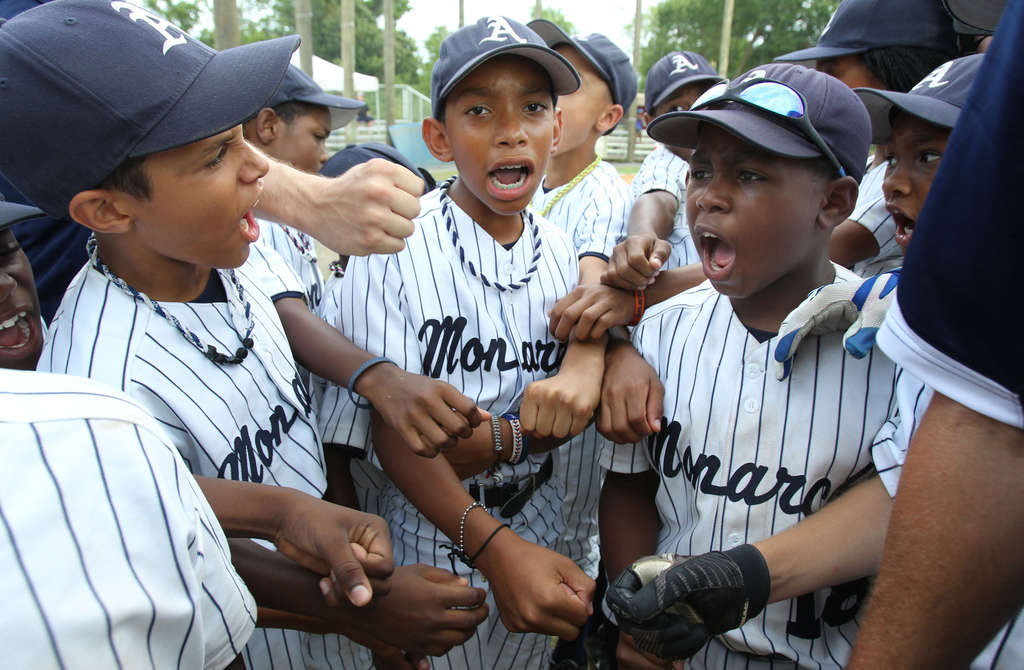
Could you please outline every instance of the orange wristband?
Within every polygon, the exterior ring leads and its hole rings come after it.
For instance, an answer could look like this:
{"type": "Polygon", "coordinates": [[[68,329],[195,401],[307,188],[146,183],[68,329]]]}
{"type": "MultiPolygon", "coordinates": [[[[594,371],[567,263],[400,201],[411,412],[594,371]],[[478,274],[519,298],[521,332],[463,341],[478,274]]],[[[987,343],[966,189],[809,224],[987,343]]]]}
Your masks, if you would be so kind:
{"type": "Polygon", "coordinates": [[[630,326],[636,326],[640,321],[644,313],[646,304],[645,291],[641,290],[633,291],[634,299],[634,312],[632,320],[627,324],[630,326]]]}

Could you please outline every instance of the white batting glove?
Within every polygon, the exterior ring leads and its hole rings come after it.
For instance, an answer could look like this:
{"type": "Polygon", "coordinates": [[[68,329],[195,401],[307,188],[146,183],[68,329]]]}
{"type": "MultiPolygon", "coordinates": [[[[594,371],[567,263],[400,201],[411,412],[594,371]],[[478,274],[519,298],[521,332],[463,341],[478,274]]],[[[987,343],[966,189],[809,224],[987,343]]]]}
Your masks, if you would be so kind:
{"type": "Polygon", "coordinates": [[[774,353],[776,376],[781,381],[789,375],[794,357],[803,338],[809,335],[821,335],[845,330],[843,341],[844,348],[856,358],[864,358],[874,345],[876,334],[894,297],[901,270],[897,269],[864,280],[860,283],[853,281],[834,283],[819,288],[786,317],[780,328],[779,334],[780,338],[774,353]]]}

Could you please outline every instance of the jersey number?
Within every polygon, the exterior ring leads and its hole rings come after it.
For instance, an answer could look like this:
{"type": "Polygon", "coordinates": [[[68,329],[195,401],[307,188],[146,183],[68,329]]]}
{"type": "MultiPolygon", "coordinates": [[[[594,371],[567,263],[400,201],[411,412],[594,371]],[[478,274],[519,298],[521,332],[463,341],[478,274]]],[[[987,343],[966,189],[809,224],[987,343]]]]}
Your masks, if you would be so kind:
{"type": "Polygon", "coordinates": [[[834,586],[826,600],[820,617],[816,617],[815,596],[813,592],[796,597],[796,618],[787,623],[787,633],[792,636],[807,639],[815,639],[821,637],[821,622],[835,628],[852,620],[858,612],[862,602],[868,591],[868,578],[863,578],[834,586]]]}

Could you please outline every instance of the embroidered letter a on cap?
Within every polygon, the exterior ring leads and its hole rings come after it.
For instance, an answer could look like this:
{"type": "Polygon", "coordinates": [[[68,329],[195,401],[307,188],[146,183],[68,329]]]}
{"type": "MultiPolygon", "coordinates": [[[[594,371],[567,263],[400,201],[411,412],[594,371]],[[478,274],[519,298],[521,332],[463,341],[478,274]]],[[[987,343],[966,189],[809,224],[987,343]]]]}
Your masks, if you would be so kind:
{"type": "Polygon", "coordinates": [[[510,40],[520,43],[525,43],[527,40],[516,34],[505,18],[500,17],[489,17],[487,22],[492,34],[478,42],[481,44],[492,41],[497,42],[504,42],[510,40]]]}
{"type": "Polygon", "coordinates": [[[910,90],[913,91],[922,88],[937,88],[946,85],[950,81],[944,79],[954,62],[950,61],[939,66],[930,73],[910,90]]]}
{"type": "Polygon", "coordinates": [[[117,13],[122,13],[121,10],[128,10],[127,18],[133,21],[147,24],[165,38],[163,46],[163,55],[167,54],[169,50],[175,46],[187,44],[187,40],[184,32],[178,27],[138,6],[120,0],[111,2],[111,6],[117,13]],[[176,36],[171,31],[178,33],[176,36]]]}
{"type": "Polygon", "coordinates": [[[683,54],[677,54],[670,57],[674,65],[674,68],[671,74],[676,74],[684,72],[688,70],[698,70],[698,65],[694,63],[683,54]]]}

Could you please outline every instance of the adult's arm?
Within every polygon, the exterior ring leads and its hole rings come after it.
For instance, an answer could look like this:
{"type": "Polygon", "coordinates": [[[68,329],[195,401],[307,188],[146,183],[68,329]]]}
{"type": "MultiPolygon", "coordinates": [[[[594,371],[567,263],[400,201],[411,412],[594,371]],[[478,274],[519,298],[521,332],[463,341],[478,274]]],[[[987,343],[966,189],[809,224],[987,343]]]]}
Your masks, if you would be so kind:
{"type": "Polygon", "coordinates": [[[302,172],[270,158],[270,170],[264,178],[264,190],[257,207],[260,216],[288,224],[311,235],[336,252],[349,255],[367,255],[373,253],[394,253],[404,248],[404,241],[414,230],[412,219],[420,213],[418,197],[423,191],[423,181],[404,167],[382,159],[375,159],[356,166],[334,179],[302,172]]]}
{"type": "Polygon", "coordinates": [[[915,668],[966,667],[997,631],[1021,607],[1024,584],[1024,563],[1020,562],[1019,532],[1024,523],[1024,489],[1020,485],[1024,464],[1024,431],[969,409],[936,392],[911,443],[894,504],[878,580],[849,666],[850,670],[885,667],[915,668]]]}

